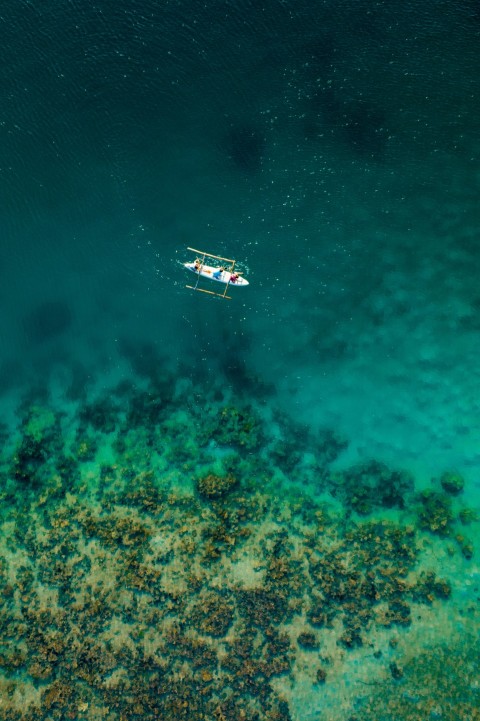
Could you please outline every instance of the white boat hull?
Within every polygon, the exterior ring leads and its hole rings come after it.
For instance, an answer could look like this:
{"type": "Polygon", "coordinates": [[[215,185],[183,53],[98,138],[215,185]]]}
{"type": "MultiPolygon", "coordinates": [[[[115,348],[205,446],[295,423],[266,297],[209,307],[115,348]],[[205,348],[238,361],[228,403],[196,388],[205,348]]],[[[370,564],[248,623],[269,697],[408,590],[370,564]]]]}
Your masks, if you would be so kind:
{"type": "Polygon", "coordinates": [[[249,282],[242,276],[238,276],[236,280],[232,280],[232,274],[227,270],[222,270],[218,268],[206,265],[201,265],[198,271],[195,267],[195,263],[189,262],[184,263],[184,267],[188,270],[202,277],[227,285],[227,284],[231,287],[235,286],[244,287],[249,285],[249,282]]]}

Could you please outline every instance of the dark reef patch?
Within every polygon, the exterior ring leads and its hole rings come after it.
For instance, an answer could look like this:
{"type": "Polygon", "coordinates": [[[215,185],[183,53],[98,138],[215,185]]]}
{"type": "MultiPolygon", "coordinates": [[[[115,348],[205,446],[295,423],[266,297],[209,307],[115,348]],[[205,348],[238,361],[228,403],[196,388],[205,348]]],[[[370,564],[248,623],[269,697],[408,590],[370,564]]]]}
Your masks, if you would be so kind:
{"type": "Polygon", "coordinates": [[[260,128],[249,124],[245,124],[232,127],[228,132],[225,141],[226,152],[231,159],[238,170],[246,174],[253,174],[260,170],[266,142],[265,137],[260,128]]]}
{"type": "Polygon", "coordinates": [[[42,303],[24,317],[23,324],[26,335],[29,341],[36,344],[47,342],[64,334],[71,328],[73,321],[73,314],[70,306],[67,302],[60,300],[55,300],[42,303]]]}
{"type": "Polygon", "coordinates": [[[202,633],[210,636],[219,637],[225,636],[233,621],[234,615],[234,605],[231,599],[227,595],[216,592],[212,592],[200,597],[189,617],[189,622],[202,633]]]}
{"type": "Polygon", "coordinates": [[[379,162],[383,161],[387,148],[390,134],[389,121],[383,109],[379,106],[362,98],[357,99],[348,97],[336,87],[335,83],[329,81],[324,84],[318,84],[308,92],[308,100],[303,117],[303,127],[304,137],[308,140],[322,140],[328,131],[338,143],[346,145],[358,156],[370,161],[379,162]]]}
{"type": "Polygon", "coordinates": [[[414,480],[411,474],[402,470],[398,471],[389,469],[385,464],[377,461],[371,460],[356,465],[336,475],[331,478],[332,491],[348,507],[362,515],[366,515],[379,508],[404,508],[407,499],[414,489],[414,480]]]}
{"type": "Polygon", "coordinates": [[[246,451],[253,451],[259,448],[264,439],[261,418],[252,405],[237,404],[213,408],[208,412],[202,414],[202,424],[199,430],[199,442],[204,445],[213,440],[219,445],[229,446],[246,451]]]}
{"type": "Polygon", "coordinates": [[[114,431],[116,426],[116,422],[118,417],[118,408],[111,397],[106,397],[84,405],[80,413],[80,427],[83,431],[88,428],[105,433],[110,433],[114,431]]]}
{"type": "Polygon", "coordinates": [[[389,134],[386,117],[383,111],[379,108],[362,101],[347,109],[345,115],[345,120],[343,124],[345,136],[351,146],[358,154],[376,161],[382,160],[385,154],[389,134]]]}
{"type": "Polygon", "coordinates": [[[453,496],[456,496],[462,493],[464,489],[465,482],[463,478],[460,473],[449,471],[442,474],[440,478],[440,482],[442,487],[445,492],[453,496]]]}
{"type": "Polygon", "coordinates": [[[451,533],[454,517],[451,499],[446,493],[433,490],[434,489],[426,489],[419,494],[418,498],[421,504],[418,513],[420,525],[423,528],[431,532],[445,537],[451,533]]]}
{"type": "Polygon", "coordinates": [[[199,495],[206,499],[213,500],[221,498],[229,494],[234,489],[237,484],[237,480],[233,475],[217,476],[213,474],[209,474],[197,480],[196,487],[199,495]]]}
{"type": "Polygon", "coordinates": [[[141,342],[135,343],[129,338],[121,338],[119,341],[119,347],[122,354],[130,363],[135,374],[141,377],[150,380],[154,385],[165,378],[165,363],[163,358],[156,345],[150,342],[141,342]]]}

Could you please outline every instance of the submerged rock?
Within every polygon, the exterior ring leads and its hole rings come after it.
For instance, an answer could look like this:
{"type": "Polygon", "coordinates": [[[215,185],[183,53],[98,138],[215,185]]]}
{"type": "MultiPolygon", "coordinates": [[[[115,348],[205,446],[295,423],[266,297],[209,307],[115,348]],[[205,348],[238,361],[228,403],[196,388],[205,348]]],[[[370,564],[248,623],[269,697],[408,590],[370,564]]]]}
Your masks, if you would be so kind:
{"type": "Polygon", "coordinates": [[[430,489],[426,489],[420,493],[419,497],[422,505],[419,510],[419,519],[421,527],[433,533],[444,536],[450,533],[453,520],[453,515],[450,498],[445,493],[441,493],[430,489]]]}
{"type": "Polygon", "coordinates": [[[398,680],[399,680],[404,677],[402,676],[404,675],[403,670],[396,662],[391,662],[389,666],[391,674],[393,679],[398,680]]]}
{"type": "Polygon", "coordinates": [[[342,498],[345,504],[361,515],[366,515],[372,512],[375,508],[382,507],[390,508],[397,507],[402,508],[406,506],[405,497],[414,490],[413,475],[403,470],[398,471],[389,469],[386,464],[373,460],[353,466],[337,476],[334,480],[335,484],[334,493],[342,498]]]}
{"type": "Polygon", "coordinates": [[[297,642],[302,648],[312,650],[317,649],[319,645],[317,637],[313,632],[309,631],[305,631],[300,633],[297,639],[297,642]]]}
{"type": "Polygon", "coordinates": [[[464,487],[464,479],[459,473],[455,472],[446,472],[440,477],[440,482],[442,487],[445,492],[451,495],[459,495],[463,491],[464,487]]]}

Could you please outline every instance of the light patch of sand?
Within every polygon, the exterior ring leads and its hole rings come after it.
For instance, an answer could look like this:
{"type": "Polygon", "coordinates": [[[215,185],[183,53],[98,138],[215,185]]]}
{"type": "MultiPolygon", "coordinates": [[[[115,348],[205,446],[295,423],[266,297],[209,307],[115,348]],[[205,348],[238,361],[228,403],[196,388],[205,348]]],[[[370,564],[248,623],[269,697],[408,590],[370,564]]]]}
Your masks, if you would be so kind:
{"type": "Polygon", "coordinates": [[[261,587],[263,585],[265,573],[265,567],[256,555],[246,555],[235,562],[226,565],[224,581],[227,586],[240,586],[245,589],[253,589],[261,587]]]}
{"type": "Polygon", "coordinates": [[[150,539],[150,543],[154,552],[157,556],[163,556],[168,554],[172,549],[174,544],[174,540],[172,536],[163,532],[154,536],[150,539]]]}
{"type": "Polygon", "coordinates": [[[120,651],[123,647],[128,647],[136,657],[137,654],[137,649],[135,644],[130,635],[132,628],[129,624],[124,623],[120,618],[114,617],[102,635],[106,639],[108,639],[111,649],[113,653],[120,651]]]}
{"type": "Polygon", "coordinates": [[[3,711],[10,709],[26,709],[31,706],[40,706],[41,696],[43,689],[40,684],[37,688],[31,683],[16,684],[12,696],[11,693],[11,681],[0,678],[0,717],[3,718],[3,711]]]}
{"type": "Polygon", "coordinates": [[[119,687],[123,689],[127,689],[131,686],[127,671],[123,668],[116,668],[109,677],[108,675],[103,682],[104,687],[110,689],[115,689],[119,687]]]}

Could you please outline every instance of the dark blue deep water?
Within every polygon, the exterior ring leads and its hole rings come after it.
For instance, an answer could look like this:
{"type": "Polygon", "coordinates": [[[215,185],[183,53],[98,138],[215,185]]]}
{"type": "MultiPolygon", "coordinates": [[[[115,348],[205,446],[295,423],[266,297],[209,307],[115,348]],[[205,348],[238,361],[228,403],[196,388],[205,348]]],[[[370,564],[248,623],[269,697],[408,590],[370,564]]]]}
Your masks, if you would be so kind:
{"type": "MultiPolygon", "coordinates": [[[[127,405],[126,388],[149,388],[150,399],[173,392],[167,426],[183,439],[155,471],[157,485],[171,475],[178,453],[192,481],[202,462],[193,456],[199,423],[218,403],[257,405],[273,439],[282,431],[289,444],[266,464],[282,470],[268,478],[277,494],[297,483],[317,499],[332,493],[343,470],[373,461],[412,474],[415,492],[433,487],[444,472],[460,474],[464,482],[462,502],[473,518],[480,505],[480,203],[480,75],[480,7],[477,1],[251,0],[97,0],[4,0],[0,7],[0,379],[3,505],[7,508],[27,492],[19,482],[22,458],[28,467],[24,480],[56,454],[77,463],[82,447],[25,448],[19,436],[40,412],[85,419],[85,404],[103,394],[120,414],[127,405]],[[233,290],[229,301],[185,289],[187,246],[236,259],[251,285],[233,290]],[[326,486],[311,469],[315,452],[304,439],[324,434],[337,439],[326,486]],[[304,458],[303,475],[286,458],[304,458]]],[[[254,684],[272,684],[280,702],[244,686],[244,698],[252,692],[260,719],[352,719],[369,710],[347,695],[363,660],[343,666],[328,647],[338,648],[331,632],[320,644],[330,658],[332,685],[312,681],[310,655],[305,650],[291,678],[259,670],[254,684]]],[[[64,666],[40,670],[0,656],[3,690],[15,710],[40,701],[46,718],[106,718],[160,718],[151,701],[133,699],[132,682],[118,688],[127,706],[118,709],[89,675],[80,676],[91,691],[77,697],[67,693],[64,666]]],[[[447,612],[454,631],[478,591],[478,565],[464,544],[475,544],[477,526],[451,526],[445,534],[429,527],[436,573],[460,546],[464,555],[445,573],[458,591],[456,611],[447,612]]],[[[153,443],[142,439],[112,446],[115,452],[89,456],[83,482],[94,485],[106,463],[134,465],[153,443]]],[[[226,708],[188,711],[188,706],[163,708],[163,718],[257,718],[226,708]]],[[[419,718],[468,718],[437,700],[426,706],[412,701],[419,718]]],[[[378,698],[370,719],[411,718],[412,708],[385,711],[378,698]]],[[[221,464],[227,441],[216,429],[204,444],[221,464]]],[[[420,500],[387,502],[388,513],[415,511],[420,500]]],[[[54,422],[43,417],[31,435],[37,445],[54,422]]],[[[384,662],[388,679],[402,683],[395,659],[384,662]]],[[[406,647],[435,642],[418,630],[406,647]]],[[[74,504],[62,491],[45,502],[74,504]]],[[[142,417],[148,431],[157,422],[149,408],[142,417]]],[[[28,493],[50,497],[41,480],[28,493]]],[[[195,674],[220,674],[199,663],[195,674]]],[[[267,454],[267,440],[249,452],[267,454]]],[[[19,588],[6,570],[6,586],[19,588]]],[[[454,492],[452,514],[461,514],[454,492]]],[[[208,580],[216,588],[232,583],[208,580]]],[[[148,667],[146,680],[159,672],[148,667]]],[[[339,646],[349,659],[348,643],[339,646]]],[[[479,630],[473,619],[467,632],[479,630]]]]}

